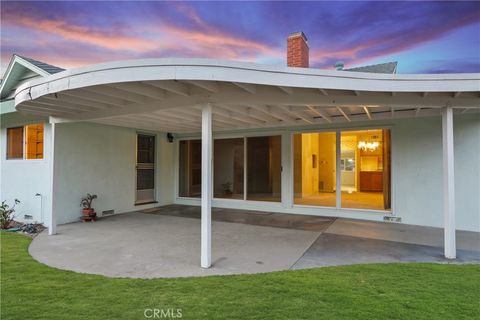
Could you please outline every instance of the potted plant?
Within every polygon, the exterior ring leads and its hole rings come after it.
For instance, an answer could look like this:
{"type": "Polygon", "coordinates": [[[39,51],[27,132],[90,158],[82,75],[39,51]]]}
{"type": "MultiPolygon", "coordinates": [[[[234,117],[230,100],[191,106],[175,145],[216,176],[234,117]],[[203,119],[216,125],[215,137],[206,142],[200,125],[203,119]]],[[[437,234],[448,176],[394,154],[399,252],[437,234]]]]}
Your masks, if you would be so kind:
{"type": "Polygon", "coordinates": [[[92,209],[92,204],[93,200],[97,198],[97,195],[86,194],[88,195],[81,200],[81,205],[83,208],[82,212],[84,217],[88,217],[90,218],[95,216],[95,212],[93,208],[92,209]]]}

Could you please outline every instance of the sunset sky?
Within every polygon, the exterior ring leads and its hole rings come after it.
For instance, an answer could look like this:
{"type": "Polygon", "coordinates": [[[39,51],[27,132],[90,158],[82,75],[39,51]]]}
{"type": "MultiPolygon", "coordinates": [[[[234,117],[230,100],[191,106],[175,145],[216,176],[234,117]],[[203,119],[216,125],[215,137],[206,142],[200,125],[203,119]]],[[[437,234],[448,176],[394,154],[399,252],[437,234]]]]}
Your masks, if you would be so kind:
{"type": "Polygon", "coordinates": [[[335,61],[344,60],[346,67],[394,61],[399,61],[398,73],[480,72],[480,2],[300,2],[117,2],[45,1],[39,2],[1,1],[1,70],[2,76],[13,52],[65,68],[113,60],[167,57],[201,57],[239,60],[280,65],[286,64],[286,39],[289,33],[303,30],[309,41],[311,67],[331,69],[335,61]]]}

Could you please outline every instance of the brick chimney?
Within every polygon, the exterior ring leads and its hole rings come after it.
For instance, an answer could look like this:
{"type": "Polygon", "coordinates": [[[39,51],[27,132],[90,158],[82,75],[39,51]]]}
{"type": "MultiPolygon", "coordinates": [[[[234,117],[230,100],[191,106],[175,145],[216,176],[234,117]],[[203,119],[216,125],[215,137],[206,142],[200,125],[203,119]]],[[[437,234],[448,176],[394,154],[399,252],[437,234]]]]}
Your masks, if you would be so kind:
{"type": "Polygon", "coordinates": [[[307,39],[303,32],[296,32],[289,35],[287,41],[287,66],[292,67],[296,67],[309,68],[309,49],[307,39]]]}

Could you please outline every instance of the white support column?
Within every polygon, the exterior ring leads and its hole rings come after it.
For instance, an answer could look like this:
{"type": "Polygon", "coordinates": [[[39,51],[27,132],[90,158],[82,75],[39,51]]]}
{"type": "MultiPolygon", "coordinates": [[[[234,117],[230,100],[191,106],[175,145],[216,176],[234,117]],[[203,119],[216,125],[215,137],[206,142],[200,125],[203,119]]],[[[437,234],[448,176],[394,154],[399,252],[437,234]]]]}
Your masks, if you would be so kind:
{"type": "Polygon", "coordinates": [[[209,268],[211,265],[211,205],[213,193],[212,178],[212,159],[213,148],[212,133],[212,106],[209,103],[202,108],[202,155],[201,170],[202,174],[201,187],[201,268],[209,268]]]}
{"type": "Polygon", "coordinates": [[[455,198],[454,163],[453,118],[453,111],[452,107],[447,107],[443,110],[442,117],[442,130],[443,152],[443,200],[444,222],[444,254],[447,259],[455,259],[456,257],[455,217],[455,198]]]}
{"type": "Polygon", "coordinates": [[[50,195],[50,205],[49,203],[50,211],[50,216],[48,220],[48,235],[56,235],[56,230],[57,224],[56,220],[55,201],[54,202],[56,189],[55,186],[56,182],[55,171],[55,128],[56,124],[54,118],[50,117],[49,121],[51,130],[50,135],[50,195]]]}

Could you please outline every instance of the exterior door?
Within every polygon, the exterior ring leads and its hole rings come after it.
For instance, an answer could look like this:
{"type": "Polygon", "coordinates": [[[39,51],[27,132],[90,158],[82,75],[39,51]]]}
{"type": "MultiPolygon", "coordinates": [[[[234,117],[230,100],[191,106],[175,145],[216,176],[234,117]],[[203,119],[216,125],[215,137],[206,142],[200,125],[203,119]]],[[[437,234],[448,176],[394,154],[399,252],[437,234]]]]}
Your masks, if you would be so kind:
{"type": "Polygon", "coordinates": [[[136,204],[152,202],[155,201],[155,135],[137,134],[137,146],[136,169],[136,204]]]}

